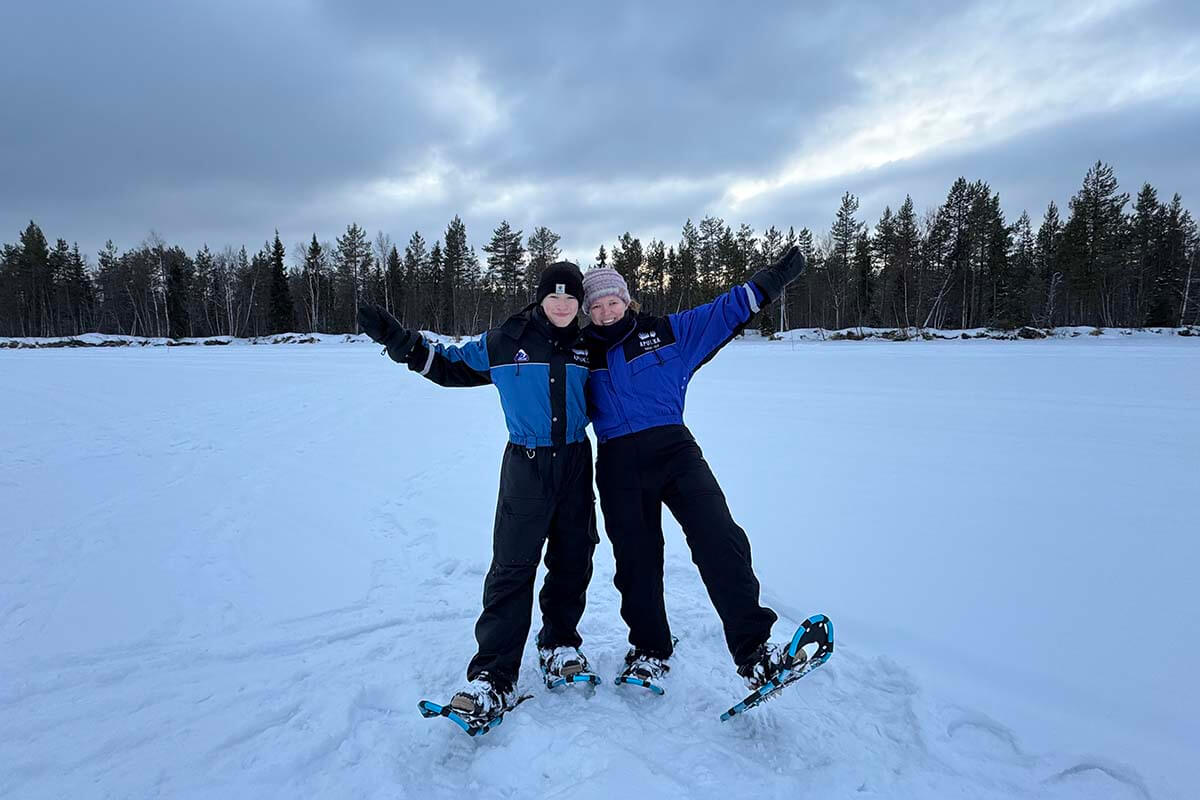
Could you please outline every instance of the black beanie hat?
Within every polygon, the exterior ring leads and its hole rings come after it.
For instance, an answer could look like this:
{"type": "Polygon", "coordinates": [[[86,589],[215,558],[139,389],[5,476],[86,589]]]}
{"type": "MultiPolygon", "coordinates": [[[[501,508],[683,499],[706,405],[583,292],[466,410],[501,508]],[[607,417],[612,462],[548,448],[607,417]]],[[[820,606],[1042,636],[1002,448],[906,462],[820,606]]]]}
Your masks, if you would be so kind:
{"type": "Polygon", "coordinates": [[[543,271],[539,280],[536,296],[536,302],[540,304],[548,295],[556,293],[564,293],[573,296],[582,304],[584,295],[582,272],[576,264],[568,261],[561,261],[552,264],[543,271]]]}

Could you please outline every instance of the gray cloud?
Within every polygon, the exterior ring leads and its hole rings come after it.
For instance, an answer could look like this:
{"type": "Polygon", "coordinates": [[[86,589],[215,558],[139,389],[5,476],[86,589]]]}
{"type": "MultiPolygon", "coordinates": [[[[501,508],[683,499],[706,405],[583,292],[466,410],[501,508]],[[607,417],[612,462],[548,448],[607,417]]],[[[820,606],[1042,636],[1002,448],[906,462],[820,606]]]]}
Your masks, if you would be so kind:
{"type": "Polygon", "coordinates": [[[0,27],[9,32],[0,55],[0,241],[12,241],[29,219],[93,252],[110,236],[122,247],[134,246],[150,229],[186,247],[259,244],[278,227],[287,242],[334,238],[351,220],[403,242],[417,228],[432,242],[459,213],[478,247],[503,217],[527,231],[544,224],[560,233],[568,253],[586,259],[622,232],[676,238],[683,220],[717,213],[733,224],[827,227],[843,190],[860,195],[865,220],[912,194],[919,208],[937,205],[958,173],[991,182],[1013,218],[1025,207],[1036,219],[1050,198],[1064,205],[1093,160],[1108,160],[1131,193],[1143,179],[1189,200],[1200,186],[1191,140],[1197,139],[1200,97],[1188,78],[1200,74],[1200,21],[1189,3],[1167,2],[1068,3],[1050,13],[1042,3],[967,6],[932,2],[901,11],[885,3],[815,10],[790,2],[739,8],[727,3],[621,3],[578,9],[569,4],[398,4],[375,0],[344,3],[172,4],[119,1],[99,6],[36,4],[0,11],[0,27]]]}

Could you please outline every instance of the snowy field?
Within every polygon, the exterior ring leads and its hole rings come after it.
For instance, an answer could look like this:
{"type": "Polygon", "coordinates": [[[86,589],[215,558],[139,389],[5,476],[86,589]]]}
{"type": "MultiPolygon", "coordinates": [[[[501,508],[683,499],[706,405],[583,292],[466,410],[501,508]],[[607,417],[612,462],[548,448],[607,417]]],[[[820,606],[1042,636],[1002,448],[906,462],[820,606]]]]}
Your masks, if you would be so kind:
{"type": "MultiPolygon", "coordinates": [[[[549,695],[536,680],[536,654],[527,648],[522,681],[537,694],[488,736],[472,741],[447,722],[419,717],[417,699],[446,697],[462,682],[485,573],[504,428],[493,388],[443,390],[388,362],[372,345],[7,350],[0,362],[0,798],[339,798],[644,797],[1194,798],[1200,790],[1195,757],[1200,751],[1200,607],[1194,586],[1200,546],[1200,341],[1178,337],[1084,338],[1030,342],[735,342],[699,373],[689,393],[688,419],[751,542],[767,601],[780,612],[779,639],[816,610],[835,620],[840,644],[829,665],[746,717],[721,724],[717,715],[744,694],[677,526],[668,522],[667,605],[679,643],[665,698],[613,686],[549,695]]],[[[595,668],[612,677],[625,649],[607,542],[602,540],[582,631],[595,668]]]]}

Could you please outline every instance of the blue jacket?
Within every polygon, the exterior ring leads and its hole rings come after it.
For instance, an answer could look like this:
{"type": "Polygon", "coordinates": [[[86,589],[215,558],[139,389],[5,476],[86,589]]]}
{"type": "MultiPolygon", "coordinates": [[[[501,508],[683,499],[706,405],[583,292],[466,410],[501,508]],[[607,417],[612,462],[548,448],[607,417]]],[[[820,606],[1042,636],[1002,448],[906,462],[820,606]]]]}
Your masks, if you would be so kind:
{"type": "Polygon", "coordinates": [[[599,442],[661,425],[682,424],[686,391],[691,376],[737,334],[759,309],[763,294],[753,282],[738,286],[711,302],[689,310],[662,317],[638,314],[624,336],[612,344],[590,327],[584,330],[583,340],[587,343],[591,376],[586,386],[588,409],[599,442]]]}
{"type": "Polygon", "coordinates": [[[536,306],[531,306],[475,340],[459,345],[431,344],[421,339],[405,359],[410,369],[443,386],[475,386],[493,383],[498,390],[511,442],[528,448],[563,445],[584,440],[588,419],[583,385],[588,381],[587,351],[577,344],[574,335],[555,337],[550,325],[536,306]]]}

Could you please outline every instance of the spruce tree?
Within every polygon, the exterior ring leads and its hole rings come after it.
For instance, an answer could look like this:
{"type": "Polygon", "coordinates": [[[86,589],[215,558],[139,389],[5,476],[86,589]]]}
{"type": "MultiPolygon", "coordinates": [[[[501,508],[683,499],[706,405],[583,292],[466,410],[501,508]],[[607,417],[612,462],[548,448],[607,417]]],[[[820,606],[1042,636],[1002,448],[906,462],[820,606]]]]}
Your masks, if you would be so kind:
{"type": "Polygon", "coordinates": [[[294,329],[294,309],[284,262],[285,251],[277,229],[271,250],[270,275],[270,300],[268,329],[271,334],[288,333],[294,329]]]}
{"type": "Polygon", "coordinates": [[[627,231],[620,237],[612,252],[612,266],[625,279],[631,298],[641,298],[640,276],[644,258],[642,245],[639,239],[635,238],[627,231]]]}
{"type": "Polygon", "coordinates": [[[437,240],[431,249],[427,267],[425,284],[427,288],[426,295],[425,317],[430,329],[439,332],[445,332],[444,317],[445,309],[443,308],[444,258],[440,240],[437,240]]]}
{"type": "Polygon", "coordinates": [[[872,245],[865,226],[861,226],[854,243],[852,282],[856,323],[860,327],[864,325],[871,326],[874,322],[869,315],[873,305],[875,291],[872,252],[872,245]]]}
{"type": "Polygon", "coordinates": [[[194,258],[195,272],[189,302],[189,315],[197,329],[198,335],[211,336],[215,334],[217,329],[217,315],[214,295],[216,272],[215,258],[206,243],[196,254],[194,258]]]}
{"type": "MultiPolygon", "coordinates": [[[[442,332],[451,335],[459,335],[466,331],[460,330],[459,318],[461,314],[458,305],[460,290],[464,289],[468,255],[468,248],[465,225],[457,214],[447,227],[443,252],[442,282],[441,286],[442,332]]],[[[514,285],[520,273],[516,272],[514,276],[514,285]]]]}
{"type": "Polygon", "coordinates": [[[59,238],[48,254],[48,265],[52,283],[50,335],[63,335],[69,330],[72,311],[68,295],[67,278],[71,253],[70,246],[65,239],[59,238]]]}
{"type": "Polygon", "coordinates": [[[358,333],[357,312],[364,281],[371,264],[370,246],[365,230],[353,223],[348,226],[345,234],[337,238],[335,260],[338,288],[334,313],[334,323],[340,330],[348,330],[358,333]]]}
{"type": "Polygon", "coordinates": [[[1035,289],[1040,299],[1034,306],[1034,322],[1044,327],[1055,327],[1058,323],[1062,305],[1062,282],[1064,277],[1060,260],[1060,253],[1063,229],[1057,206],[1052,200],[1048,205],[1035,240],[1035,289]]]}
{"type": "Polygon", "coordinates": [[[852,290],[854,255],[861,225],[855,216],[859,206],[859,199],[847,191],[843,196],[830,233],[832,244],[832,251],[826,265],[825,271],[829,286],[834,313],[834,328],[838,329],[844,326],[853,295],[852,290]]]}
{"type": "Polygon", "coordinates": [[[997,327],[1008,328],[1016,328],[1028,324],[1032,319],[1032,309],[1036,307],[1038,297],[1034,290],[1036,266],[1036,245],[1030,217],[1024,210],[1013,228],[1012,252],[1009,261],[1010,286],[1005,301],[997,310],[997,327]]]}
{"type": "MultiPolygon", "coordinates": [[[[523,294],[526,287],[524,263],[525,250],[522,244],[522,231],[512,229],[506,219],[493,232],[492,238],[483,250],[487,255],[487,280],[489,284],[499,288],[506,305],[523,294]]],[[[447,251],[449,254],[449,232],[447,237],[447,251]]]]}
{"type": "Polygon", "coordinates": [[[1159,201],[1155,188],[1146,182],[1139,192],[1129,224],[1128,253],[1133,324],[1165,324],[1160,322],[1150,322],[1150,318],[1163,319],[1171,316],[1160,306],[1152,316],[1149,308],[1160,300],[1155,290],[1160,284],[1160,274],[1163,264],[1162,257],[1165,246],[1166,210],[1159,201]]]}
{"type": "Polygon", "coordinates": [[[404,257],[404,276],[406,304],[401,319],[402,323],[410,327],[428,326],[424,311],[427,303],[426,297],[428,289],[426,279],[429,268],[428,262],[429,258],[424,240],[419,232],[414,231],[406,247],[404,257]]]}
{"type": "Polygon", "coordinates": [[[561,237],[548,228],[543,226],[535,228],[534,232],[528,237],[526,247],[529,258],[529,262],[526,272],[526,295],[529,300],[534,299],[537,284],[541,274],[549,265],[558,261],[560,257],[560,250],[558,246],[561,237]]]}
{"type": "Polygon", "coordinates": [[[392,315],[402,316],[405,305],[405,292],[403,264],[398,251],[393,244],[387,254],[386,263],[385,290],[385,296],[387,300],[387,308],[392,315]]]}
{"type": "Polygon", "coordinates": [[[1153,285],[1145,324],[1153,326],[1174,326],[1183,324],[1185,294],[1190,294],[1190,278],[1188,271],[1196,237],[1196,226],[1189,213],[1183,209],[1180,196],[1176,193],[1164,210],[1163,235],[1158,257],[1160,262],[1153,285]]]}
{"type": "Polygon", "coordinates": [[[325,252],[314,233],[308,246],[305,251],[304,259],[301,269],[301,284],[303,288],[304,307],[308,322],[308,331],[313,332],[322,331],[327,332],[326,317],[328,310],[325,305],[328,294],[326,288],[328,281],[325,252]]]}
{"type": "Polygon", "coordinates": [[[23,336],[52,336],[52,299],[54,291],[54,282],[48,243],[40,227],[32,220],[20,236],[18,263],[16,271],[16,283],[21,297],[18,328],[23,336]]]}
{"type": "Polygon", "coordinates": [[[664,242],[652,239],[646,250],[646,278],[642,288],[642,301],[645,305],[648,312],[660,315],[666,313],[665,300],[666,281],[668,272],[666,247],[664,242]]]}
{"type": "Polygon", "coordinates": [[[1111,166],[1098,161],[1087,173],[1080,190],[1070,201],[1071,214],[1064,227],[1062,245],[1062,259],[1065,267],[1069,324],[1112,325],[1114,301],[1121,279],[1125,225],[1123,210],[1129,195],[1118,192],[1118,185],[1111,166]]]}

